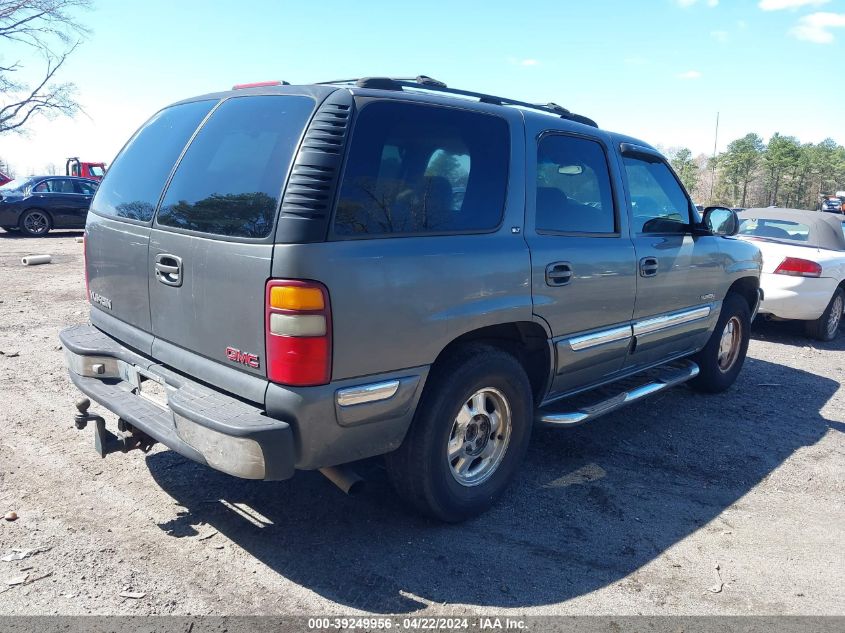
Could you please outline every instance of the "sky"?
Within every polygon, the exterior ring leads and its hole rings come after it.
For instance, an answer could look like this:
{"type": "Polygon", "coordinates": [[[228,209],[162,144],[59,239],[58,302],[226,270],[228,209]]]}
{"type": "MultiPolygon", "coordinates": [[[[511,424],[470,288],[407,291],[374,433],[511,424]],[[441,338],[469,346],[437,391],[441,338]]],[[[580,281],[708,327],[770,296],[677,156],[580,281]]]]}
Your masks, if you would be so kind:
{"type": "MultiPolygon", "coordinates": [[[[455,87],[535,102],[554,102],[595,119],[602,128],[634,135],[662,148],[689,147],[696,154],[713,152],[716,115],[720,118],[718,149],[751,131],[767,139],[775,132],[796,136],[803,142],[818,142],[829,136],[845,144],[845,0],[525,0],[521,2],[401,1],[205,0],[94,0],[93,10],[78,15],[92,33],[68,60],[60,79],[77,84],[77,99],[85,111],[74,119],[34,120],[26,135],[0,135],[0,155],[21,175],[42,172],[52,163],[62,170],[67,156],[109,163],[135,129],[160,108],[179,99],[228,88],[237,83],[272,80],[306,83],[349,77],[429,75],[455,87]]],[[[27,71],[39,69],[39,59],[5,44],[0,50],[0,66],[20,59],[27,71]]]]}

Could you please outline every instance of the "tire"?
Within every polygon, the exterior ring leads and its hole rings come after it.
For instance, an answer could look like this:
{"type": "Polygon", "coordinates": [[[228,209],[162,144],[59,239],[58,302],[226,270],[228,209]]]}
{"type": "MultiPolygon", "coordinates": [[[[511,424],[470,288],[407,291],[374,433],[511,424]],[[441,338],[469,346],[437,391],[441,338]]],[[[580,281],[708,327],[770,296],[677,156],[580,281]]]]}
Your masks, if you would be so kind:
{"type": "Polygon", "coordinates": [[[698,364],[700,371],[697,377],[688,382],[690,387],[697,391],[708,393],[720,393],[729,388],[735,381],[742,367],[746,356],[750,338],[750,309],[745,299],[737,294],[731,292],[725,297],[716,327],[704,348],[691,357],[698,364]]]}
{"type": "Polygon", "coordinates": [[[41,237],[47,234],[52,227],[52,221],[48,213],[39,209],[29,209],[21,215],[19,222],[19,227],[22,233],[30,237],[41,237]]]}
{"type": "Polygon", "coordinates": [[[416,411],[413,422],[401,446],[385,458],[391,482],[400,496],[419,513],[446,522],[460,522],[486,511],[511,483],[528,447],[533,421],[533,399],[531,385],[521,364],[511,355],[495,347],[479,344],[470,344],[456,350],[433,368],[416,411]]]}
{"type": "Polygon", "coordinates": [[[845,291],[840,287],[835,290],[830,302],[824,312],[819,319],[806,322],[806,331],[807,335],[821,341],[830,341],[836,338],[839,332],[839,328],[842,323],[843,310],[845,310],[845,291]]]}

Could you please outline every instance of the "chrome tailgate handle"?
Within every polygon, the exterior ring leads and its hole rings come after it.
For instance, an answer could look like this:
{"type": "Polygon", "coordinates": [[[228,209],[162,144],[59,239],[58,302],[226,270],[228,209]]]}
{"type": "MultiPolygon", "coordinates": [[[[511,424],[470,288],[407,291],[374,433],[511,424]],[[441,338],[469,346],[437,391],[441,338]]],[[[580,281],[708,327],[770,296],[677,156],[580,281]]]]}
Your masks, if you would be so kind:
{"type": "Polygon", "coordinates": [[[156,278],[163,284],[177,287],[182,285],[182,258],[168,254],[158,254],[155,258],[155,263],[154,265],[156,278]]]}

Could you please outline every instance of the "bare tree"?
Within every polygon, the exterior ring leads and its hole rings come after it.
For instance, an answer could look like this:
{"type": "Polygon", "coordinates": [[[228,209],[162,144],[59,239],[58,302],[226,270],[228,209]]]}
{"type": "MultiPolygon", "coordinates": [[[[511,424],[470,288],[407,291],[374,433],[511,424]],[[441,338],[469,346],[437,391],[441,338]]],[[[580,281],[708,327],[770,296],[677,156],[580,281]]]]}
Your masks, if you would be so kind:
{"type": "Polygon", "coordinates": [[[62,114],[72,116],[80,109],[73,97],[75,88],[72,83],[56,83],[55,78],[67,59],[79,45],[88,33],[87,29],[72,16],[76,11],[90,7],[90,0],[0,0],[0,42],[6,42],[3,47],[5,54],[0,57],[0,134],[13,131],[22,131],[33,116],[40,115],[50,117],[62,114]],[[31,85],[18,80],[16,74],[24,68],[20,59],[7,59],[10,50],[15,50],[14,56],[25,51],[42,58],[44,67],[40,79],[31,85]]]}

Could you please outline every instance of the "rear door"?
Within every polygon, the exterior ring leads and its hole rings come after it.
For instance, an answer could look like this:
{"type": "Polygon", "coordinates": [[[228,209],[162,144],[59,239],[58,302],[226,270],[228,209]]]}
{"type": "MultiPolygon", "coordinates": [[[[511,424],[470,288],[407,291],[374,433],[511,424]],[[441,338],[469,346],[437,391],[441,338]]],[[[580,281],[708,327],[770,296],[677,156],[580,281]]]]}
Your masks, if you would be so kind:
{"type": "Polygon", "coordinates": [[[113,336],[147,353],[151,353],[152,341],[148,284],[148,252],[150,228],[156,206],[176,161],[199,124],[215,104],[215,99],[182,104],[166,108],[155,115],[132,137],[117,157],[94,197],[86,225],[86,253],[92,322],[113,336]]]}
{"type": "Polygon", "coordinates": [[[256,376],[265,377],[264,354],[265,285],[270,275],[276,212],[292,159],[315,106],[314,98],[297,95],[251,95],[228,98],[212,112],[184,153],[166,189],[151,232],[149,254],[144,268],[149,287],[152,332],[156,335],[154,357],[188,373],[197,369],[196,353],[256,376]]]}
{"type": "Polygon", "coordinates": [[[636,288],[634,248],[628,235],[621,192],[612,185],[620,180],[615,165],[608,159],[609,149],[602,138],[561,132],[534,131],[528,128],[529,153],[537,156],[529,165],[528,181],[537,185],[529,188],[526,239],[531,250],[533,310],[535,314],[545,320],[552,331],[556,350],[556,375],[551,388],[554,395],[608,379],[621,370],[632,338],[631,323],[636,288]]]}

